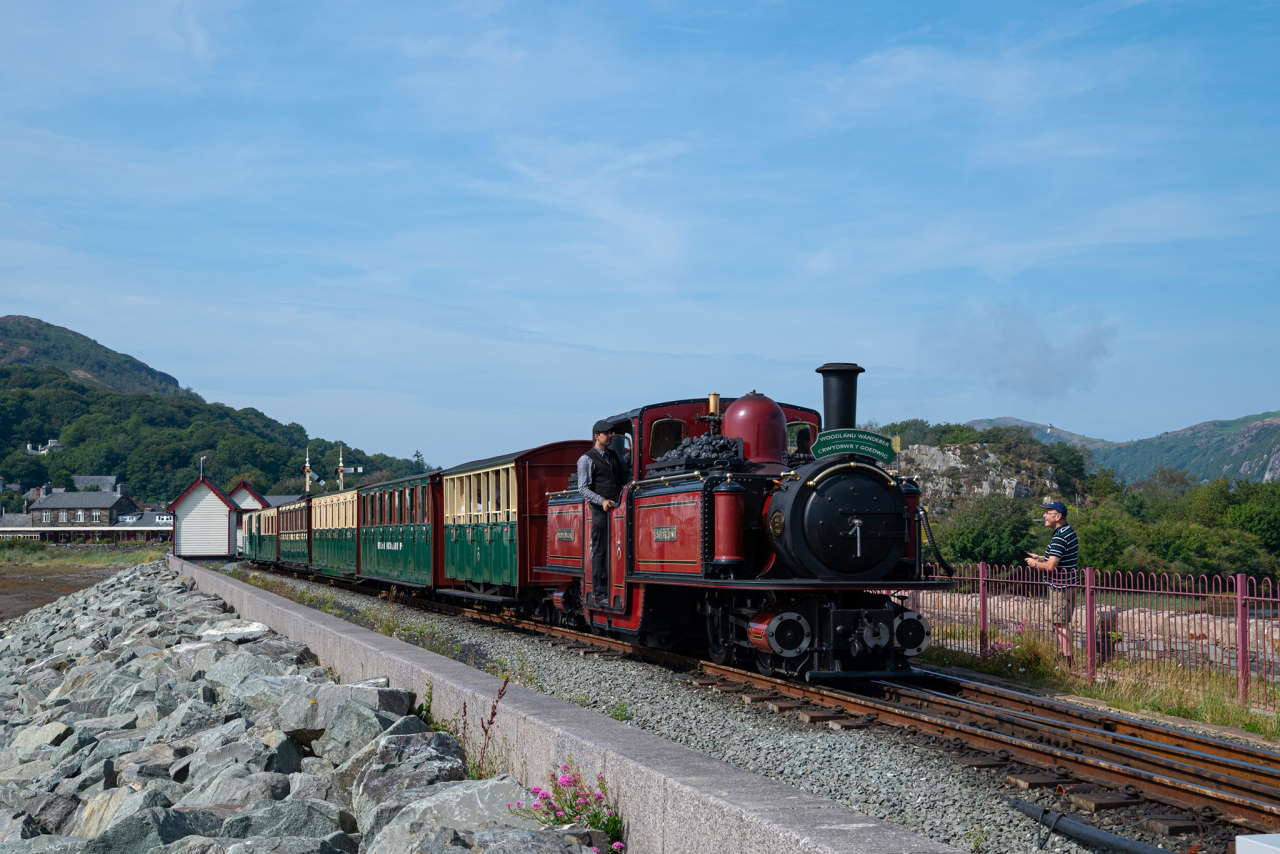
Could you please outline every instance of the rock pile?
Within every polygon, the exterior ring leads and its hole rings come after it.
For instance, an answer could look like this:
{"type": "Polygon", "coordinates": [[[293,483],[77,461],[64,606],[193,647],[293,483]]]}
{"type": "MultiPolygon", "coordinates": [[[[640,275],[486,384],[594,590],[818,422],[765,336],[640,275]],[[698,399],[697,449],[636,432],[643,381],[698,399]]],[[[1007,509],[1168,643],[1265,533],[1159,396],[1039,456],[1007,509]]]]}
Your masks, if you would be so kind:
{"type": "Polygon", "coordinates": [[[448,732],[433,732],[413,713],[414,695],[387,687],[385,679],[337,685],[305,647],[228,613],[221,600],[199,593],[159,563],[141,565],[0,626],[0,854],[27,852],[106,854],[330,854],[364,852],[513,852],[584,854],[605,842],[593,831],[573,827],[548,830],[509,812],[505,804],[528,795],[513,777],[467,780],[464,749],[448,732]]]}

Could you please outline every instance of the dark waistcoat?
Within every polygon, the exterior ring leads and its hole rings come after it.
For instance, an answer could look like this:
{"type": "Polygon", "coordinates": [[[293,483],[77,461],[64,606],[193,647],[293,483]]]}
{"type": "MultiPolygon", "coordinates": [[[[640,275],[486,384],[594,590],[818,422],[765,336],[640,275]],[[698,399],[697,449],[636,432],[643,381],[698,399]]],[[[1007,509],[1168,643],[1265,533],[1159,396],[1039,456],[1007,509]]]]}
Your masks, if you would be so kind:
{"type": "Polygon", "coordinates": [[[593,448],[586,453],[591,463],[591,481],[587,486],[605,499],[617,501],[627,480],[625,469],[615,453],[610,448],[603,453],[593,448]]]}

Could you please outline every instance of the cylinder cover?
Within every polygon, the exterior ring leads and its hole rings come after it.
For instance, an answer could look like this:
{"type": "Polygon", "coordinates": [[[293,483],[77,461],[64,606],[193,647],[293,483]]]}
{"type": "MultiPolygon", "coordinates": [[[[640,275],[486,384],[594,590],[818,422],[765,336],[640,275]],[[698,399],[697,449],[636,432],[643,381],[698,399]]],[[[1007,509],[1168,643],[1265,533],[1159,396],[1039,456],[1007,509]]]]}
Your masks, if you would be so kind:
{"type": "Polygon", "coordinates": [[[761,652],[774,654],[784,658],[793,658],[808,650],[813,636],[809,620],[801,613],[794,611],[767,611],[753,615],[748,624],[748,638],[753,646],[761,652]]]}

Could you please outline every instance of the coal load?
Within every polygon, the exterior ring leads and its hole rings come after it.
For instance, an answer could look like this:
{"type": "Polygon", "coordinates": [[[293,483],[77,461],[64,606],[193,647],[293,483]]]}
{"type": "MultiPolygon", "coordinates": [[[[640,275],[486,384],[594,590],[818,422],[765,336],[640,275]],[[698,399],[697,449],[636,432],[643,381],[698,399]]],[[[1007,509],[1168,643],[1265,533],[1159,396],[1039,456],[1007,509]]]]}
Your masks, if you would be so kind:
{"type": "Polygon", "coordinates": [[[744,457],[740,439],[707,434],[682,440],[680,444],[664,454],[648,467],[646,475],[650,477],[667,475],[693,470],[712,470],[743,471],[749,466],[744,457]]]}

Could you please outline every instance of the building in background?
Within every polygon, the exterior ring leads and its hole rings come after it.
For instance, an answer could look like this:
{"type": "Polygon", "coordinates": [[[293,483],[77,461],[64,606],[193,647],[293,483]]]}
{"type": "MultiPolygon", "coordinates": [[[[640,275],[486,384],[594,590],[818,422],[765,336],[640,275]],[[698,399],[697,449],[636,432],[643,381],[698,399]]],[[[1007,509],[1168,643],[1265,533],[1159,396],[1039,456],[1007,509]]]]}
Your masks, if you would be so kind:
{"type": "Polygon", "coordinates": [[[174,519],[174,555],[186,558],[229,558],[236,554],[236,534],[239,523],[240,509],[230,497],[206,478],[200,477],[187,487],[181,495],[167,506],[174,519]]]}
{"type": "Polygon", "coordinates": [[[139,509],[132,499],[117,489],[116,491],[62,492],[44,495],[31,504],[29,512],[32,528],[64,528],[68,527],[85,528],[106,528],[114,525],[120,516],[134,513],[139,509]]]}

